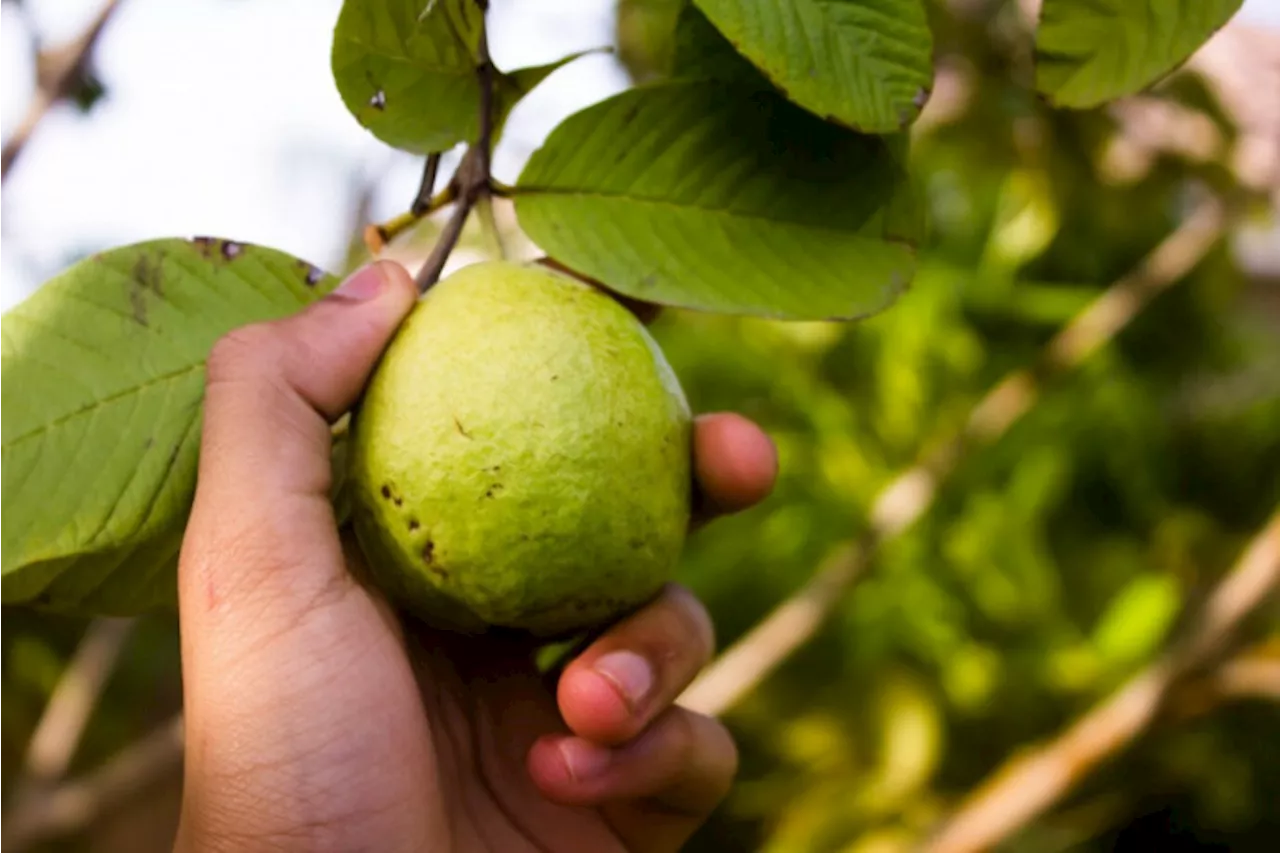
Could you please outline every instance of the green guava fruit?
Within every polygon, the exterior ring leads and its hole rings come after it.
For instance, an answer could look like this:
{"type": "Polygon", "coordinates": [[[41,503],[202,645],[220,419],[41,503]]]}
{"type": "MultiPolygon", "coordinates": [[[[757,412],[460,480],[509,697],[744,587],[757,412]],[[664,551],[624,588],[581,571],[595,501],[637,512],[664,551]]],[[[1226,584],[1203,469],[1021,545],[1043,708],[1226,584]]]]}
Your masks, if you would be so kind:
{"type": "Polygon", "coordinates": [[[374,583],[407,610],[436,627],[475,634],[497,625],[549,638],[601,624],[650,598],[668,579],[683,545],[690,513],[690,412],[682,388],[653,338],[629,311],[601,290],[540,265],[488,261],[466,267],[437,284],[413,310],[387,349],[352,419],[349,479],[354,526],[374,583]]]}

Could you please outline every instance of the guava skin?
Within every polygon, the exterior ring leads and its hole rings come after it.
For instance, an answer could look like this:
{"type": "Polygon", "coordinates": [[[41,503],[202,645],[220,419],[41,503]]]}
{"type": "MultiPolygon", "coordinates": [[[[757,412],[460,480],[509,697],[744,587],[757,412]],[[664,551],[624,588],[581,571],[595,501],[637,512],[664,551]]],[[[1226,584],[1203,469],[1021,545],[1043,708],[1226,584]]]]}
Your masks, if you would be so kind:
{"type": "Polygon", "coordinates": [[[374,581],[391,599],[434,627],[469,633],[500,627],[551,638],[603,623],[652,597],[670,576],[686,538],[691,498],[691,416],[681,386],[654,340],[630,312],[600,290],[539,265],[489,261],[466,267],[437,284],[411,312],[384,355],[352,420],[349,468],[354,526],[374,581]]]}

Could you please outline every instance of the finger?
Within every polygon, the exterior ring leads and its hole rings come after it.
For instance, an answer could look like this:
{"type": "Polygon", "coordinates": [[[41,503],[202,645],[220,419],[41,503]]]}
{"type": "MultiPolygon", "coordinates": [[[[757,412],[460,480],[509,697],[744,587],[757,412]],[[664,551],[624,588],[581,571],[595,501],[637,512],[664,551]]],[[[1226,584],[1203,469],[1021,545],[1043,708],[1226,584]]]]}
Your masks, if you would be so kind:
{"type": "Polygon", "coordinates": [[[655,717],[671,704],[709,659],[715,643],[711,621],[704,608],[687,589],[670,583],[655,600],[609,629],[582,654],[568,665],[557,686],[557,700],[563,719],[574,734],[600,744],[621,744],[633,738],[655,717]]]}
{"type": "Polygon", "coordinates": [[[737,750],[726,728],[714,719],[680,707],[669,708],[638,738],[622,747],[608,748],[574,736],[552,735],[541,738],[531,749],[527,761],[531,777],[546,798],[565,805],[601,807],[628,849],[676,849],[727,793],[737,769],[737,750]]]}
{"type": "Polygon", "coordinates": [[[387,342],[414,303],[417,292],[405,269],[385,261],[362,269],[327,297],[287,319],[244,327],[225,335],[215,346],[208,361],[203,430],[196,497],[184,545],[179,604],[210,608],[261,582],[296,590],[299,596],[345,572],[328,497],[331,476],[329,423],[353,404],[387,342]]]}
{"type": "Polygon", "coordinates": [[[693,440],[694,465],[696,489],[695,525],[706,522],[718,515],[741,511],[763,500],[772,489],[777,476],[778,464],[776,448],[766,434],[746,417],[732,413],[715,413],[700,416],[696,419],[693,440]]]}

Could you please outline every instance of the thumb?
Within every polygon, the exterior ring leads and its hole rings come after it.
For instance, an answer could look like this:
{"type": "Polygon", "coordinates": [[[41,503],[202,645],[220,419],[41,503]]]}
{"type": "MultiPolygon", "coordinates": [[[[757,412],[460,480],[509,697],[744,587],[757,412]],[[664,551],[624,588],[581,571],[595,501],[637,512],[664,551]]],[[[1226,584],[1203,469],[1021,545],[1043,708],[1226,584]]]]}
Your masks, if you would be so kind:
{"type": "Polygon", "coordinates": [[[329,474],[329,423],[335,420],[354,403],[387,343],[416,300],[417,290],[403,266],[381,261],[357,271],[330,295],[297,314],[281,320],[241,327],[216,342],[208,361],[199,485],[200,499],[215,503],[232,496],[264,496],[284,492],[327,493],[329,474]]]}

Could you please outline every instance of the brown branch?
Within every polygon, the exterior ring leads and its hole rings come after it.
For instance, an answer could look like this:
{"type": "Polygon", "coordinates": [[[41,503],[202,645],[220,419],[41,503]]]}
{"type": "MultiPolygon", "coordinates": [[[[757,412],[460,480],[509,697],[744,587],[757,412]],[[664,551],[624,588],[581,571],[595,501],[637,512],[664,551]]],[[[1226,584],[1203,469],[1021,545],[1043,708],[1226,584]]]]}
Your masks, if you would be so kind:
{"type": "Polygon", "coordinates": [[[432,153],[427,156],[419,188],[409,210],[416,216],[420,217],[426,215],[431,208],[431,201],[433,197],[435,184],[441,159],[441,153],[432,153]]]}
{"type": "Polygon", "coordinates": [[[752,688],[763,680],[781,660],[787,658],[815,633],[835,600],[856,580],[867,562],[868,552],[856,543],[838,548],[816,572],[814,578],[718,658],[715,663],[680,696],[679,704],[692,710],[713,715],[735,705],[752,688]]]}
{"type": "Polygon", "coordinates": [[[159,728],[121,751],[98,769],[34,798],[5,817],[1,843],[6,853],[16,853],[44,840],[81,830],[105,813],[126,802],[162,779],[177,772],[181,764],[183,749],[182,716],[177,715],[159,728]]]}
{"type": "Polygon", "coordinates": [[[730,709],[815,634],[856,579],[880,542],[907,529],[929,509],[940,485],[970,448],[992,443],[1032,406],[1043,383],[1079,365],[1105,342],[1113,338],[1156,295],[1186,275],[1224,235],[1224,213],[1217,199],[1205,200],[1128,275],[1115,283],[1084,309],[1047,344],[1036,367],[1010,373],[977,403],[959,434],[883,487],[871,508],[869,533],[847,547],[855,565],[838,559],[819,571],[796,593],[776,608],[753,630],[717,658],[681,696],[680,703],[714,716],[730,709]]]}
{"type": "Polygon", "coordinates": [[[16,784],[15,803],[20,803],[62,778],[76,752],[86,726],[133,628],[132,619],[97,619],[90,624],[46,705],[29,743],[21,776],[16,784]]]}
{"type": "Polygon", "coordinates": [[[1050,742],[1029,754],[1012,758],[966,799],[923,849],[931,853],[968,853],[989,850],[1060,800],[1097,766],[1130,744],[1160,713],[1173,689],[1212,660],[1232,639],[1243,620],[1280,586],[1280,509],[1247,546],[1241,558],[1212,592],[1189,631],[1156,661],[1050,742]]]}
{"type": "MultiPolygon", "coordinates": [[[[476,142],[469,147],[451,182],[456,191],[456,206],[451,217],[446,223],[431,252],[415,277],[420,292],[425,292],[438,281],[448,259],[458,242],[469,214],[480,198],[489,195],[491,186],[491,157],[493,142],[494,108],[494,67],[488,52],[487,39],[487,22],[482,15],[481,27],[477,43],[476,70],[480,93],[479,125],[476,142]]],[[[475,0],[486,16],[488,0],[475,0]]]]}
{"type": "Polygon", "coordinates": [[[0,181],[7,179],[11,167],[42,120],[52,107],[62,100],[72,95],[77,79],[88,62],[105,26],[118,7],[119,0],[106,0],[93,20],[81,35],[69,44],[41,55],[38,60],[48,69],[38,75],[36,92],[20,124],[4,143],[0,155],[0,181]]]}

